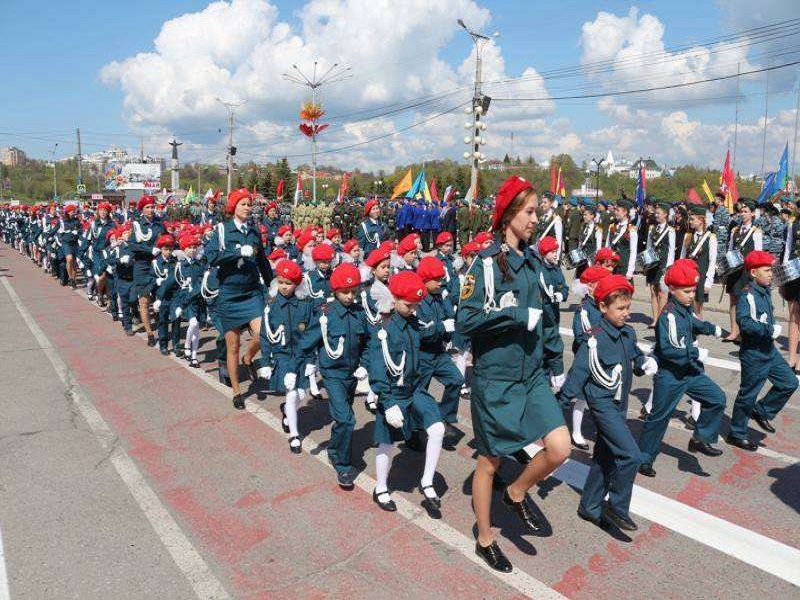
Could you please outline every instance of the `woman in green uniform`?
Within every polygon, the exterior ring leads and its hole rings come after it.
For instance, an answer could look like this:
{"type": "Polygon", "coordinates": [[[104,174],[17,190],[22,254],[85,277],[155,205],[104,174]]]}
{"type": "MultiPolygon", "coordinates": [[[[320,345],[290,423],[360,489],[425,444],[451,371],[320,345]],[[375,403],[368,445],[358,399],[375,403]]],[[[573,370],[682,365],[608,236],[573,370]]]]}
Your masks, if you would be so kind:
{"type": "Polygon", "coordinates": [[[542,303],[538,272],[528,245],[536,224],[537,197],[530,183],[514,175],[505,181],[498,191],[492,225],[496,240],[481,252],[466,275],[462,288],[457,316],[458,331],[471,338],[474,367],[474,383],[472,389],[472,416],[478,455],[472,490],[478,530],[476,553],[497,571],[508,572],[513,568],[494,540],[490,520],[493,481],[502,456],[512,456],[527,464],[521,475],[504,490],[503,503],[518,516],[527,530],[538,533],[542,525],[537,522],[528,490],[555,470],[569,456],[570,438],[560,409],[549,386],[543,363],[543,341],[546,336],[541,319],[542,303]],[[537,453],[534,443],[542,439],[544,448],[537,453]]]}

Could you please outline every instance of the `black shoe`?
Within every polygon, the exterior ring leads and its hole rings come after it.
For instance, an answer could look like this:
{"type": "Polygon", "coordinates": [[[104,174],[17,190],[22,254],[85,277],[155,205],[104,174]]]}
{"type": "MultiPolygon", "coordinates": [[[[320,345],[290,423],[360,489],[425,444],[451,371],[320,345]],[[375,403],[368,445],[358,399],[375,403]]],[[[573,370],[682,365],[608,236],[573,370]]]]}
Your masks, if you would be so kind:
{"type": "Polygon", "coordinates": [[[510,562],[501,550],[495,541],[490,546],[486,547],[481,546],[479,542],[476,542],[475,553],[481,558],[494,570],[504,573],[510,573],[513,568],[510,562]]]}
{"type": "Polygon", "coordinates": [[[289,439],[290,451],[294,454],[302,454],[302,448],[300,443],[300,439],[297,435],[289,439]],[[295,446],[291,443],[295,441],[299,442],[295,446]]]}
{"type": "Polygon", "coordinates": [[[117,314],[113,314],[112,316],[112,320],[115,322],[118,322],[119,320],[119,316],[117,314]]]}
{"type": "Polygon", "coordinates": [[[748,438],[741,438],[729,435],[726,439],[726,443],[744,450],[752,452],[756,451],[758,447],[758,444],[749,440],[748,438]]]}
{"type": "Polygon", "coordinates": [[[647,410],[643,405],[642,407],[639,416],[640,420],[644,421],[648,418],[647,417],[649,414],[647,410]]]}
{"type": "Polygon", "coordinates": [[[598,518],[593,517],[586,514],[582,512],[579,507],[577,511],[578,517],[587,522],[594,524],[595,526],[602,527],[602,519],[598,517],[598,518]]]}
{"type": "Polygon", "coordinates": [[[149,335],[147,340],[147,344],[149,347],[153,347],[156,345],[157,341],[154,335],[149,335]]]}
{"type": "Polygon", "coordinates": [[[624,531],[634,531],[638,530],[638,526],[628,517],[623,517],[615,512],[608,503],[604,503],[602,511],[602,520],[624,531]]]}
{"type": "Polygon", "coordinates": [[[644,463],[639,466],[638,471],[641,475],[652,478],[656,476],[656,472],[651,463],[644,463]]]}
{"type": "Polygon", "coordinates": [[[364,403],[365,408],[370,414],[375,415],[376,413],[376,405],[373,403],[372,405],[369,401],[365,400],[364,403]]]}
{"type": "Polygon", "coordinates": [[[233,405],[235,409],[240,410],[245,410],[245,402],[244,398],[242,394],[236,394],[233,399],[233,405]]]}
{"type": "Polygon", "coordinates": [[[428,486],[424,486],[420,483],[419,489],[421,494],[423,495],[423,499],[422,506],[429,510],[428,506],[436,510],[441,509],[441,500],[432,485],[428,486]],[[430,489],[434,492],[435,496],[434,498],[429,498],[425,493],[426,489],[430,489]]]}
{"type": "Polygon", "coordinates": [[[768,433],[775,433],[776,429],[769,420],[762,418],[756,411],[752,411],[750,416],[759,426],[763,430],[768,433]]]}
{"type": "Polygon", "coordinates": [[[162,355],[167,356],[169,355],[169,351],[167,347],[162,346],[161,348],[160,346],[160,351],[162,355]]]}
{"type": "Polygon", "coordinates": [[[379,494],[375,491],[373,491],[373,501],[383,510],[389,512],[397,512],[397,507],[395,503],[391,498],[386,502],[381,502],[379,499],[379,494]]]}
{"type": "Polygon", "coordinates": [[[355,470],[351,469],[344,472],[337,472],[337,479],[338,485],[343,489],[349,490],[354,488],[354,481],[357,475],[355,470]]]}
{"type": "Polygon", "coordinates": [[[406,447],[416,452],[425,452],[425,445],[422,434],[422,430],[413,430],[408,440],[405,441],[406,447]]]}
{"type": "Polygon", "coordinates": [[[689,452],[699,452],[708,456],[715,457],[722,455],[723,451],[710,444],[693,437],[689,440],[688,447],[689,452]]]}
{"type": "Polygon", "coordinates": [[[521,502],[517,502],[513,501],[508,494],[508,488],[506,488],[503,495],[502,501],[511,511],[515,513],[526,528],[533,533],[540,533],[540,526],[537,520],[534,512],[529,504],[531,501],[527,493],[521,502]]]}
{"type": "Polygon", "coordinates": [[[135,334],[133,330],[131,329],[126,329],[125,332],[126,335],[129,336],[134,336],[135,334]]]}
{"type": "Polygon", "coordinates": [[[285,411],[285,402],[280,404],[280,410],[282,417],[282,428],[284,432],[288,434],[289,433],[289,429],[288,422],[285,411]]]}
{"type": "Polygon", "coordinates": [[[189,366],[193,368],[200,368],[200,364],[198,360],[196,358],[192,358],[189,362],[189,366]]]}
{"type": "Polygon", "coordinates": [[[697,429],[696,428],[696,423],[695,419],[691,416],[690,416],[686,418],[684,422],[686,429],[693,430],[697,429]]]}
{"type": "Polygon", "coordinates": [[[575,441],[575,440],[571,438],[571,442],[573,446],[579,449],[584,451],[588,451],[590,446],[589,445],[586,441],[580,444],[575,441]]]}
{"type": "MultiPolygon", "coordinates": [[[[229,377],[221,374],[219,374],[218,377],[219,382],[224,385],[228,387],[232,387],[232,385],[231,381],[229,377]]],[[[176,355],[177,357],[177,353],[176,351],[176,355]]]]}

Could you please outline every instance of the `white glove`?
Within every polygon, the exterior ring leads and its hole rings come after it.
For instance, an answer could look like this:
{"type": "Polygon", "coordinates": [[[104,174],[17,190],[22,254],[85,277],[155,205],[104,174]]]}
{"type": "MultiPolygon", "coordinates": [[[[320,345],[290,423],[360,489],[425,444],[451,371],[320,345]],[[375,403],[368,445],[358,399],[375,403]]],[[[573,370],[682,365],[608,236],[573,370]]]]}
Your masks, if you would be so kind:
{"type": "Polygon", "coordinates": [[[556,303],[560,303],[564,301],[564,297],[562,293],[560,292],[555,292],[554,295],[554,300],[556,303]]]}
{"type": "Polygon", "coordinates": [[[551,376],[550,379],[551,387],[554,392],[558,392],[563,386],[566,380],[566,376],[562,373],[563,374],[551,376]]]}
{"type": "Polygon", "coordinates": [[[268,367],[262,367],[257,370],[257,374],[259,378],[266,379],[271,379],[272,372],[272,368],[267,366],[268,367]]]}
{"type": "Polygon", "coordinates": [[[702,362],[704,362],[709,356],[709,350],[706,348],[698,348],[698,360],[702,362]]]}
{"type": "Polygon", "coordinates": [[[722,336],[722,328],[719,326],[715,326],[714,332],[714,336],[717,338],[721,338],[722,336]]]}
{"type": "Polygon", "coordinates": [[[287,373],[284,377],[284,385],[288,392],[296,389],[297,377],[296,373],[287,373]]]}
{"type": "Polygon", "coordinates": [[[309,377],[315,375],[317,372],[317,368],[315,364],[309,364],[306,364],[304,374],[305,377],[309,377]]]}
{"type": "Polygon", "coordinates": [[[498,305],[500,309],[511,307],[517,307],[518,303],[517,299],[512,291],[509,291],[504,294],[501,297],[498,305]]]}
{"type": "Polygon", "coordinates": [[[396,428],[401,428],[404,422],[404,419],[402,411],[398,405],[395,405],[385,411],[385,417],[387,422],[391,427],[396,428]]]}
{"type": "Polygon", "coordinates": [[[87,269],[86,272],[86,277],[92,277],[92,273],[90,269],[87,269]]]}
{"type": "Polygon", "coordinates": [[[446,319],[442,322],[446,332],[451,333],[455,331],[455,324],[454,319],[446,319]]]}
{"type": "Polygon", "coordinates": [[[157,286],[159,286],[163,283],[164,279],[165,278],[158,277],[157,276],[156,281],[157,286]]]}
{"type": "Polygon", "coordinates": [[[109,266],[107,266],[105,270],[108,274],[113,274],[113,267],[109,266]]]}
{"type": "Polygon", "coordinates": [[[154,246],[152,249],[152,255],[155,256],[159,255],[161,252],[160,248],[154,246]]]}
{"type": "Polygon", "coordinates": [[[655,359],[651,356],[644,361],[642,368],[645,375],[650,376],[655,375],[658,370],[658,365],[655,359]]]}
{"type": "Polygon", "coordinates": [[[176,317],[180,318],[182,316],[183,312],[182,308],[181,307],[177,307],[175,311],[176,317]]]}
{"type": "Polygon", "coordinates": [[[532,331],[535,329],[542,314],[542,309],[528,308],[528,317],[527,330],[532,331]]]}
{"type": "Polygon", "coordinates": [[[240,253],[242,257],[252,257],[254,252],[253,247],[250,245],[244,245],[240,247],[240,253]]]}
{"type": "Polygon", "coordinates": [[[80,259],[77,259],[77,265],[79,268],[83,268],[84,264],[83,263],[80,259]]]}
{"type": "Polygon", "coordinates": [[[760,318],[760,322],[763,324],[766,324],[767,322],[767,316],[765,312],[760,318]]]}
{"type": "Polygon", "coordinates": [[[128,255],[123,255],[122,257],[121,255],[119,262],[122,264],[128,264],[130,261],[130,256],[128,255]]]}
{"type": "Polygon", "coordinates": [[[773,339],[777,339],[781,334],[782,330],[782,325],[778,324],[774,324],[773,327],[772,337],[773,339]]]}
{"type": "Polygon", "coordinates": [[[353,375],[357,380],[361,381],[367,378],[368,376],[367,370],[362,366],[360,366],[354,371],[353,375]]]}
{"type": "Polygon", "coordinates": [[[158,313],[161,306],[161,300],[158,299],[154,301],[152,306],[153,308],[154,313],[158,313]]]}

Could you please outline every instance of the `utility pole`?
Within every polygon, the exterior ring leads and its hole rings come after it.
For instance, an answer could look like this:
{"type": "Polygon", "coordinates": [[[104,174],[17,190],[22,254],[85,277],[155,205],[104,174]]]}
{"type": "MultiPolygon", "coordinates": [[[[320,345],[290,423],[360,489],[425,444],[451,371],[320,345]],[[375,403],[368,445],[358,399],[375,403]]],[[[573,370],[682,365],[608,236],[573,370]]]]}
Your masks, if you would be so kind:
{"type": "Polygon", "coordinates": [[[597,203],[599,200],[599,186],[600,170],[601,164],[606,160],[603,156],[599,161],[595,158],[592,158],[592,162],[596,164],[596,190],[595,199],[597,203]]]}
{"type": "Polygon", "coordinates": [[[734,133],[733,150],[733,165],[732,167],[735,174],[736,171],[736,162],[737,148],[738,128],[739,103],[740,89],[740,63],[737,63],[737,80],[736,78],[737,86],[736,94],[735,123],[734,133]]]}
{"type": "Polygon", "coordinates": [[[78,127],[76,131],[77,135],[77,165],[78,171],[77,184],[80,185],[82,184],[82,152],[81,143],[80,130],[78,127]]]}
{"type": "MultiPolygon", "coordinates": [[[[341,81],[352,77],[351,69],[335,63],[319,78],[317,76],[318,61],[314,61],[312,76],[308,77],[295,63],[292,67],[298,75],[286,73],[282,74],[283,79],[307,87],[311,90],[312,98],[312,103],[316,108],[317,102],[317,90],[324,85],[341,81]]],[[[316,183],[317,145],[317,134],[314,130],[311,137],[312,143],[312,194],[313,202],[316,202],[316,183]]]]}
{"type": "Polygon", "coordinates": [[[244,104],[246,102],[235,103],[222,101],[220,98],[216,98],[218,102],[224,106],[228,112],[228,134],[227,157],[227,195],[230,194],[232,187],[232,178],[234,167],[234,157],[236,153],[236,147],[233,146],[233,140],[234,118],[235,114],[234,109],[244,104]]]}
{"type": "Polygon", "coordinates": [[[770,71],[767,72],[766,81],[765,106],[764,119],[763,141],[762,146],[762,164],[761,169],[762,185],[763,185],[765,174],[765,157],[766,145],[767,129],[768,109],[769,87],[769,83],[770,71]]]}
{"type": "Polygon", "coordinates": [[[480,151],[480,145],[485,142],[481,137],[481,131],[486,129],[486,124],[481,122],[481,115],[487,112],[491,98],[482,94],[482,50],[486,42],[499,36],[499,32],[494,32],[491,37],[468,28],[462,19],[458,19],[457,24],[465,30],[474,42],[476,50],[476,67],[473,99],[471,107],[464,110],[473,114],[473,122],[469,126],[473,133],[472,139],[465,138],[465,143],[472,144],[472,152],[464,152],[465,158],[471,158],[471,175],[470,188],[472,192],[469,198],[474,199],[477,195],[477,189],[479,162],[485,157],[480,151]]]}
{"type": "Polygon", "coordinates": [[[800,82],[798,82],[797,90],[796,111],[795,118],[794,135],[792,159],[791,172],[791,177],[792,191],[796,193],[795,179],[796,169],[797,149],[798,127],[798,118],[800,115],[800,82]]]}
{"type": "Polygon", "coordinates": [[[57,180],[56,165],[56,161],[55,156],[58,145],[56,142],[52,151],[53,173],[53,186],[54,200],[58,197],[57,191],[57,180]]]}

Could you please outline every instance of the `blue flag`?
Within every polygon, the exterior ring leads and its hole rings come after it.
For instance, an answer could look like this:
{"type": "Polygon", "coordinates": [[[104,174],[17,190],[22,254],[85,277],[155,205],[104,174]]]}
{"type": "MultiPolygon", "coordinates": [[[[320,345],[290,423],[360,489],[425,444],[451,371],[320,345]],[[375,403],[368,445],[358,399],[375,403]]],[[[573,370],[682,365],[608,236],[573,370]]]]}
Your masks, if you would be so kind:
{"type": "Polygon", "coordinates": [[[425,189],[426,185],[425,177],[425,173],[424,168],[418,175],[411,187],[406,194],[406,198],[410,198],[411,199],[416,198],[417,194],[422,195],[424,194],[423,190],[425,189]]]}
{"type": "Polygon", "coordinates": [[[640,164],[638,174],[635,194],[635,198],[637,209],[641,210],[644,204],[645,199],[646,195],[646,178],[644,166],[640,164]]]}
{"type": "Polygon", "coordinates": [[[761,205],[779,191],[776,174],[775,172],[768,172],[765,177],[761,192],[756,203],[761,205]]]}
{"type": "Polygon", "coordinates": [[[788,156],[788,141],[779,162],[779,168],[775,180],[776,192],[785,189],[789,179],[788,156]]]}

